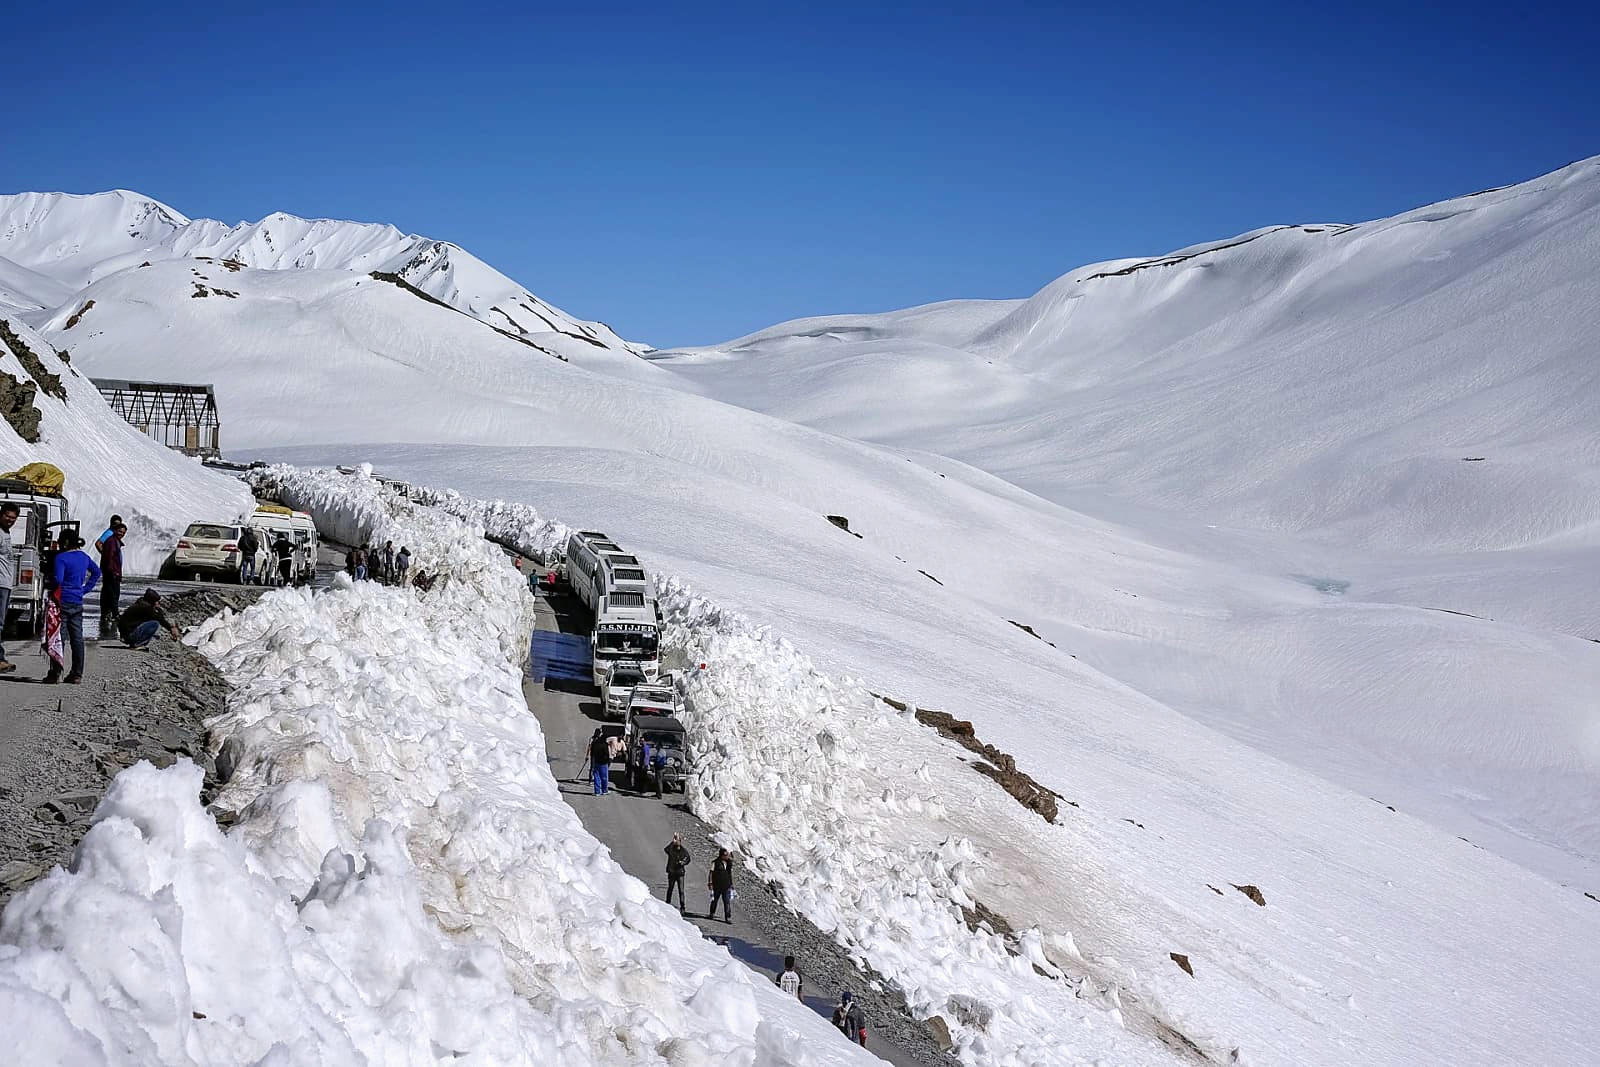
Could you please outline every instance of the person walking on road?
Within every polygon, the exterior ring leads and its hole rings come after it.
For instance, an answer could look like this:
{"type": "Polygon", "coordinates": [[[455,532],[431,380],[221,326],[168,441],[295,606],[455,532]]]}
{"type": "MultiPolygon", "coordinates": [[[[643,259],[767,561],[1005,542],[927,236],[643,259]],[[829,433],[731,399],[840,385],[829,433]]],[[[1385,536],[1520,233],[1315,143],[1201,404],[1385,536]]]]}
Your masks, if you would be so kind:
{"type": "Polygon", "coordinates": [[[723,921],[731,924],[731,901],[733,885],[733,861],[728,849],[722,848],[718,853],[708,874],[707,887],[711,897],[707,912],[707,919],[714,918],[717,904],[720,900],[723,907],[723,921]]]}
{"type": "Polygon", "coordinates": [[[841,1031],[848,1039],[865,1047],[867,1042],[865,1017],[847,989],[842,992],[840,1001],[833,1010],[832,1017],[833,1025],[841,1031]]]}
{"type": "Polygon", "coordinates": [[[801,993],[803,981],[796,967],[795,956],[787,955],[784,959],[784,970],[776,977],[776,984],[785,994],[793,996],[798,1000],[803,1000],[801,993]]]}
{"type": "Polygon", "coordinates": [[[293,543],[283,532],[279,533],[272,546],[273,551],[277,557],[281,582],[285,587],[293,583],[295,547],[293,543]]]}
{"type": "Polygon", "coordinates": [[[674,833],[671,842],[665,848],[667,881],[666,902],[670,905],[673,899],[674,887],[677,891],[680,914],[684,914],[686,909],[686,895],[684,885],[684,880],[687,868],[692,861],[692,857],[682,842],[680,833],[674,833]]]}
{"type": "Polygon", "coordinates": [[[85,650],[83,630],[84,599],[94,588],[100,577],[100,569],[82,549],[83,539],[68,531],[62,535],[62,551],[55,557],[54,578],[59,590],[63,625],[71,652],[71,667],[65,681],[70,684],[81,683],[85,666],[85,650]]]}
{"type": "Polygon", "coordinates": [[[594,795],[607,795],[609,788],[610,743],[603,735],[601,729],[597,728],[594,732],[589,748],[589,754],[594,795]]]}
{"type": "Polygon", "coordinates": [[[142,597],[135,601],[119,619],[119,628],[122,639],[132,649],[146,648],[161,628],[165,627],[175,640],[181,636],[179,629],[169,620],[159,605],[161,596],[154,588],[146,590],[142,597]]]}
{"type": "Polygon", "coordinates": [[[100,567],[102,577],[100,604],[100,637],[105,638],[114,635],[120,608],[120,589],[123,570],[122,549],[127,527],[119,521],[112,526],[110,533],[99,541],[100,567]]]}
{"type": "Polygon", "coordinates": [[[240,584],[252,584],[257,580],[256,555],[260,548],[260,541],[253,527],[245,526],[237,543],[241,557],[240,574],[240,584]]]}

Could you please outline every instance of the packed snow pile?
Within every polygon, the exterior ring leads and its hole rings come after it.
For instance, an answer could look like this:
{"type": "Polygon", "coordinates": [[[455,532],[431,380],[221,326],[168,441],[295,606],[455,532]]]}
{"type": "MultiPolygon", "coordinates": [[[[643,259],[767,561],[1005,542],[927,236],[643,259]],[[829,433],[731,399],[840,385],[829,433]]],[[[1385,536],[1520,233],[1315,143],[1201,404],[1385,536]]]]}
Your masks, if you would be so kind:
{"type": "Polygon", "coordinates": [[[230,522],[254,507],[250,495],[236,479],[205,469],[198,460],[178,454],[139,432],[114,412],[91,382],[39,334],[13,316],[0,320],[0,387],[11,383],[11,395],[19,395],[32,385],[32,400],[21,407],[36,410],[38,440],[27,441],[9,421],[0,422],[0,471],[13,470],[29,462],[42,461],[57,465],[66,476],[65,491],[73,518],[81,520],[86,537],[94,536],[111,514],[121,514],[130,527],[124,550],[124,568],[128,574],[155,574],[186,526],[193,521],[230,522]]]}
{"type": "Polygon", "coordinates": [[[1125,1031],[1114,993],[1068,977],[1053,961],[1075,954],[1070,938],[1049,940],[1035,927],[1009,940],[986,927],[969,928],[963,913],[976,915],[972,873],[981,863],[979,848],[949,833],[944,791],[924,764],[910,779],[888,778],[883,753],[945,763],[931,734],[854,683],[830,681],[789,643],[698,596],[678,579],[661,580],[658,592],[668,625],[664,642],[704,668],[685,672],[686,723],[691,734],[692,808],[783,890],[785,901],[898,986],[916,1015],[944,1019],[964,1060],[987,1064],[1063,1062],[1165,1063],[1166,1051],[1125,1031]]]}
{"type": "Polygon", "coordinates": [[[590,347],[634,353],[645,347],[624,341],[604,324],[576,319],[549,305],[455,244],[403,233],[392,226],[327,219],[309,220],[279,212],[260,220],[232,225],[210,219],[190,220],[169,207],[134,193],[121,190],[99,194],[25,193],[0,196],[0,261],[15,264],[12,299],[18,307],[56,308],[67,299],[60,290],[78,291],[101,278],[163,260],[193,260],[216,263],[220,273],[248,268],[271,270],[318,269],[387,274],[446,304],[496,328],[528,339],[562,339],[590,347]]]}
{"type": "Polygon", "coordinates": [[[69,871],[57,871],[14,900],[0,926],[0,1038],[27,1063],[309,1064],[452,1061],[491,1064],[837,1064],[868,1061],[807,1009],[749,974],[617,867],[562,800],[521,693],[517,658],[531,624],[528,590],[476,527],[388,500],[366,476],[302,474],[293,482],[372,537],[402,537],[442,577],[428,594],[343,581],[326,594],[277,590],[245,613],[212,618],[187,638],[217,663],[238,690],[212,734],[239,754],[239,766],[216,803],[240,815],[225,836],[198,803],[199,770],[186,763],[160,773],[143,764],[117,778],[69,871]]]}

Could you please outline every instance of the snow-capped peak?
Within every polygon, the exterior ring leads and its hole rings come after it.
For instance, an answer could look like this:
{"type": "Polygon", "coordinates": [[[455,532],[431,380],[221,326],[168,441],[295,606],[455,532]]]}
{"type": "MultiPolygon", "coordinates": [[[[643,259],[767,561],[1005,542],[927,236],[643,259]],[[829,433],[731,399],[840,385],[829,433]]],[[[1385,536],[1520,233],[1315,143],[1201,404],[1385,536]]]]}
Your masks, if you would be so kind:
{"type": "Polygon", "coordinates": [[[643,352],[647,346],[627,342],[604,324],[577,319],[552,306],[455,244],[400,231],[392,225],[328,219],[305,219],[282,211],[232,225],[213,219],[190,219],[158,201],[119,189],[93,195],[24,193],[0,196],[0,260],[10,261],[4,299],[15,306],[49,308],[63,305],[62,287],[73,293],[110,274],[161,259],[210,257],[238,267],[272,270],[312,268],[391,274],[418,290],[504,332],[527,338],[555,335],[598,348],[627,353],[643,352]],[[56,285],[39,284],[40,276],[56,285]]]}

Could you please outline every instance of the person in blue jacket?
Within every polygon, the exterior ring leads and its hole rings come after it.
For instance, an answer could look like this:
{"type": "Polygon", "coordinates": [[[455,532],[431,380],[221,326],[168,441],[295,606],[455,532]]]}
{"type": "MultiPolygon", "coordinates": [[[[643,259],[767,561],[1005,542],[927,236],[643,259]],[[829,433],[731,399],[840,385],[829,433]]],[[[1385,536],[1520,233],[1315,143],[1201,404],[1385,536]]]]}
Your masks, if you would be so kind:
{"type": "Polygon", "coordinates": [[[54,567],[54,579],[59,590],[62,621],[71,650],[70,669],[65,681],[70,684],[81,683],[85,662],[85,652],[83,630],[84,599],[93,590],[101,575],[100,569],[82,548],[85,542],[73,532],[62,533],[62,549],[56,556],[54,567]]]}

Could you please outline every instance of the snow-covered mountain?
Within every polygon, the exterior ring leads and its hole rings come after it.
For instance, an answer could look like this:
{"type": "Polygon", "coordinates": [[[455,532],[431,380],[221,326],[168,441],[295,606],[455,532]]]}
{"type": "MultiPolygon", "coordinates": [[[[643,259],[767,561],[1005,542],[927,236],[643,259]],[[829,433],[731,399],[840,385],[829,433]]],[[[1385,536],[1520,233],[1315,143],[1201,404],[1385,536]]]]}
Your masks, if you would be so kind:
{"type": "MultiPolygon", "coordinates": [[[[1080,268],[1025,301],[957,301],[882,315],[806,319],[712,348],[640,358],[617,346],[534,359],[517,339],[371,275],[358,239],[322,260],[234,258],[222,243],[137,259],[122,233],[51,236],[116,269],[54,274],[45,255],[2,253],[27,270],[83,288],[26,316],[89,373],[214,381],[231,450],[330,463],[369,459],[396,476],[537,505],[558,519],[604,529],[695,591],[678,598],[720,624],[734,610],[794,643],[767,648],[743,632],[708,642],[711,653],[804,663],[962,718],[1072,805],[1057,825],[985,801],[981,776],[944,774],[892,720],[851,731],[828,687],[796,670],[760,692],[767,704],[877,753],[883,800],[860,784],[808,779],[791,793],[813,804],[837,791],[858,805],[815,833],[842,869],[870,871],[835,833],[865,824],[863,844],[971,842],[970,894],[1023,928],[1057,939],[1128,1014],[1161,1020],[1216,1060],[1255,1063],[1579,1062],[1600,1035],[1589,1001],[1600,980],[1600,904],[1599,782],[1600,638],[1600,391],[1590,338],[1600,335],[1600,161],[1590,160],[1527,183],[1370,223],[1273,228],[1168,255],[1080,268]],[[1265,911],[1224,883],[1259,887],[1265,911]],[[826,522],[843,514],[859,540],[826,522]]],[[[930,982],[950,963],[895,917],[896,884],[852,886],[851,906],[883,908],[866,952],[879,968],[930,982]]],[[[796,812],[781,783],[749,804],[754,835],[796,812]]],[[[1051,1006],[1061,989],[1021,966],[1017,1001],[1051,1006]]],[[[837,908],[841,887],[824,872],[794,896],[837,908]]],[[[1049,1063],[1060,1049],[1039,1032],[1018,1056],[1049,1063]]],[[[740,720],[716,741],[736,749],[762,720],[740,720]]],[[[186,219],[156,243],[177,250],[186,219]]]]}
{"type": "Polygon", "coordinates": [[[618,352],[641,352],[645,347],[624,341],[604,324],[575,319],[543,301],[456,245],[400,232],[394,226],[323,219],[308,220],[282,213],[232,225],[209,219],[191,220],[164,204],[124,190],[96,194],[28,193],[0,196],[0,298],[19,308],[56,307],[62,300],[60,290],[40,285],[38,276],[74,291],[120,271],[163,260],[216,260],[230,270],[248,267],[267,270],[318,269],[388,274],[458,310],[497,328],[560,352],[574,345],[618,352]]]}

